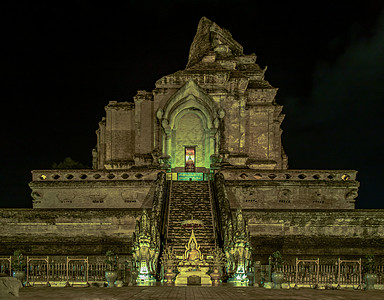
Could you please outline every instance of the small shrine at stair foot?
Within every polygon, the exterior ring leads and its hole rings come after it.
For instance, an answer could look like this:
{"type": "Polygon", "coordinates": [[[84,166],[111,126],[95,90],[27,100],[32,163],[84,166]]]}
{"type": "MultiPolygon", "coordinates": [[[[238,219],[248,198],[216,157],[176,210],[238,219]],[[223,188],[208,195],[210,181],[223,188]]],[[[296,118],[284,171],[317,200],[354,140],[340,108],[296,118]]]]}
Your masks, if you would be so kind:
{"type": "Polygon", "coordinates": [[[182,285],[194,284],[203,285],[212,285],[211,278],[207,273],[209,270],[210,266],[204,259],[204,257],[200,250],[200,246],[197,241],[192,228],[190,239],[185,247],[185,251],[182,258],[177,267],[178,274],[175,281],[175,285],[179,286],[182,285]]]}
{"type": "MultiPolygon", "coordinates": [[[[288,168],[288,159],[281,141],[283,119],[282,106],[276,101],[277,89],[266,80],[267,67],[259,67],[256,54],[247,54],[229,31],[218,26],[215,22],[203,17],[200,21],[189,51],[186,68],[157,79],[151,91],[139,90],[130,102],[109,101],[105,107],[105,115],[98,124],[96,145],[92,152],[93,168],[76,170],[33,170],[30,185],[34,209],[23,212],[23,219],[15,222],[12,229],[14,233],[33,227],[33,231],[18,241],[19,246],[27,245],[31,255],[36,254],[99,255],[108,248],[126,258],[137,272],[137,282],[167,279],[168,284],[210,284],[208,270],[213,271],[217,282],[218,274],[229,281],[247,282],[251,273],[255,271],[255,263],[267,264],[269,255],[278,249],[289,261],[296,257],[315,258],[360,257],[369,244],[370,253],[381,256],[384,237],[375,224],[384,221],[384,212],[355,210],[355,202],[359,186],[356,170],[297,170],[288,168]],[[210,255],[215,248],[215,256],[210,255]]],[[[4,246],[15,242],[11,234],[3,239],[4,246]]]]}

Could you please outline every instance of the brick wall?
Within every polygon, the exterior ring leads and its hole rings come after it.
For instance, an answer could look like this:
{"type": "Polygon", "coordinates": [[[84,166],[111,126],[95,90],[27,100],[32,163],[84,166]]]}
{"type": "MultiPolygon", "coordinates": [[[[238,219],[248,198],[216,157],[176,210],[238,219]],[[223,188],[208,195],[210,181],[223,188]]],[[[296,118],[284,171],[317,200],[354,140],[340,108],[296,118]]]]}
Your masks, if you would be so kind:
{"type": "Polygon", "coordinates": [[[103,255],[109,249],[121,254],[126,254],[130,253],[131,245],[131,238],[135,229],[136,219],[141,213],[142,209],[104,209],[100,210],[94,209],[0,209],[0,255],[10,255],[14,250],[19,249],[23,250],[27,255],[103,255]]]}
{"type": "Polygon", "coordinates": [[[276,250],[280,250],[287,259],[291,261],[294,257],[305,258],[319,258],[333,260],[338,257],[351,258],[363,257],[368,254],[373,254],[380,260],[384,260],[384,210],[335,210],[331,211],[317,210],[242,210],[248,221],[249,230],[251,234],[255,259],[264,260],[276,250]]]}

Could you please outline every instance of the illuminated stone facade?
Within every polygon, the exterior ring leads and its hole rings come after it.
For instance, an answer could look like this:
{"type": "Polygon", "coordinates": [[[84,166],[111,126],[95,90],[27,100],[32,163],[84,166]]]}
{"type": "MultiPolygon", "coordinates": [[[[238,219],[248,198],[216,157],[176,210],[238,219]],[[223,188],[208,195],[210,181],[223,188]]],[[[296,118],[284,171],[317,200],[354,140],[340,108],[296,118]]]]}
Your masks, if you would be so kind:
{"type": "Polygon", "coordinates": [[[206,18],[202,18],[191,46],[186,69],[164,76],[157,81],[153,92],[139,91],[132,102],[110,101],[106,108],[106,117],[101,120],[97,133],[97,145],[93,152],[93,170],[55,170],[33,171],[32,192],[35,208],[109,208],[113,207],[136,208],[149,206],[153,197],[154,181],[158,172],[165,170],[173,174],[188,171],[209,174],[221,172],[226,180],[226,189],[233,209],[239,208],[250,209],[256,208],[353,209],[359,184],[356,180],[356,171],[330,170],[288,170],[288,160],[281,143],[282,106],[275,102],[277,90],[264,79],[266,69],[261,69],[256,62],[256,54],[244,55],[242,46],[234,40],[229,32],[206,18]],[[192,155],[186,155],[187,151],[191,151],[192,155]],[[190,164],[187,170],[188,158],[190,164]]]}
{"type": "MultiPolygon", "coordinates": [[[[21,211],[19,215],[13,210],[1,210],[1,221],[11,228],[1,236],[4,255],[14,248],[25,248],[29,254],[76,254],[80,255],[103,254],[107,248],[128,256],[138,242],[130,239],[137,231],[150,241],[157,241],[160,235],[164,245],[171,245],[180,252],[191,233],[180,227],[181,222],[198,217],[205,225],[194,232],[204,255],[214,246],[225,248],[228,242],[241,236],[253,260],[266,262],[269,255],[277,249],[291,257],[361,256],[370,244],[369,253],[383,256],[384,234],[382,228],[384,212],[354,210],[359,184],[356,178],[357,170],[288,170],[288,160],[281,143],[282,107],[275,102],[277,90],[264,79],[266,69],[261,69],[256,62],[256,54],[244,55],[242,46],[234,40],[229,32],[206,18],[202,18],[191,46],[186,68],[161,78],[156,82],[154,91],[138,91],[132,102],[110,101],[105,108],[107,114],[99,123],[96,146],[93,152],[93,169],[81,170],[33,170],[31,184],[34,209],[21,211]],[[135,222],[144,216],[143,209],[147,209],[148,224],[152,224],[150,232],[141,232],[135,222]],[[180,181],[191,179],[205,180],[197,184],[180,181]],[[244,227],[239,231],[237,223],[244,227]],[[335,246],[332,250],[328,242],[335,246]]],[[[154,242],[153,249],[159,246],[154,242]]]]}

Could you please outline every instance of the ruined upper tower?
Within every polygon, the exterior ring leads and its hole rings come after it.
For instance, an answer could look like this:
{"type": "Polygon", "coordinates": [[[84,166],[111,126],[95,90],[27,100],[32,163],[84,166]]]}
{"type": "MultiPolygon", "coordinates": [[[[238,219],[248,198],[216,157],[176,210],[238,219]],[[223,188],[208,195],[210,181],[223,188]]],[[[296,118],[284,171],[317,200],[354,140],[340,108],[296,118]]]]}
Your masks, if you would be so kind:
{"type": "Polygon", "coordinates": [[[208,55],[211,50],[219,54],[223,57],[227,57],[235,55],[239,56],[243,55],[243,47],[237,42],[233,39],[231,34],[228,30],[220,28],[218,25],[205,17],[202,17],[198,25],[197,31],[193,41],[191,45],[188,60],[187,68],[189,68],[202,60],[204,56],[208,55]]]}

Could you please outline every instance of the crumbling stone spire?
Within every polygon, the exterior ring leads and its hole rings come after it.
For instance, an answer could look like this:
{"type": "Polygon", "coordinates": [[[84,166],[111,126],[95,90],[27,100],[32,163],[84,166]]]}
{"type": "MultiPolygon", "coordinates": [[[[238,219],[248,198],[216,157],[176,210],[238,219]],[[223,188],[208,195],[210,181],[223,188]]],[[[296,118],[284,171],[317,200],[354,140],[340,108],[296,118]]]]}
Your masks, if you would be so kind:
{"type": "Polygon", "coordinates": [[[219,27],[217,24],[205,17],[202,17],[199,22],[196,34],[191,45],[188,59],[187,68],[192,66],[201,61],[203,57],[211,51],[219,52],[222,55],[226,55],[228,56],[233,55],[238,56],[243,54],[243,47],[237,42],[233,39],[231,33],[227,30],[219,27]]]}

